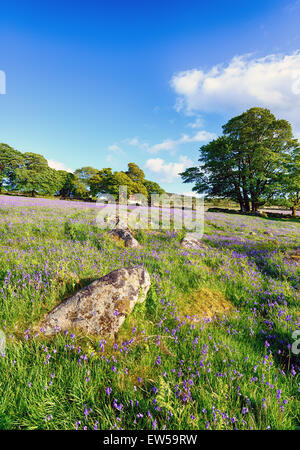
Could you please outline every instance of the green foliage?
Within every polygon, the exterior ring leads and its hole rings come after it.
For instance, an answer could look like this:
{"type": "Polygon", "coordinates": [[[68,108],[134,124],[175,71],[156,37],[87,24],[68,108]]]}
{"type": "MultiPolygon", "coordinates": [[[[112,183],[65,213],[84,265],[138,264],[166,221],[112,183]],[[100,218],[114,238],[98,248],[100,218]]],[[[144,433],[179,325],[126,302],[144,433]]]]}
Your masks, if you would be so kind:
{"type": "Polygon", "coordinates": [[[182,241],[185,237],[187,233],[187,230],[183,227],[182,229],[178,230],[177,229],[176,235],[176,239],[179,243],[182,242],[182,241]]]}
{"type": "Polygon", "coordinates": [[[75,170],[74,175],[77,176],[80,181],[87,187],[89,186],[89,181],[93,176],[97,175],[98,171],[98,170],[90,166],[86,166],[79,169],[75,170]]]}
{"type": "Polygon", "coordinates": [[[9,429],[106,429],[114,428],[156,430],[231,429],[296,429],[299,422],[297,356],[291,353],[292,332],[299,327],[299,303],[297,291],[299,276],[297,265],[286,260],[286,254],[299,246],[299,225],[295,222],[276,222],[257,217],[207,213],[204,240],[209,245],[205,251],[183,250],[178,241],[179,233],[149,230],[139,233],[143,248],[135,250],[115,245],[105,232],[95,227],[96,208],[60,208],[53,207],[34,207],[32,199],[27,207],[0,207],[0,321],[7,338],[5,356],[0,356],[0,429],[9,429]],[[145,265],[151,276],[151,287],[144,302],[137,305],[124,322],[114,341],[103,342],[103,337],[59,333],[52,337],[44,336],[38,325],[44,316],[63,300],[91,282],[117,268],[145,265]],[[212,322],[192,320],[192,316],[199,311],[199,294],[204,305],[225,297],[236,309],[212,322]],[[106,391],[107,386],[113,390],[109,396],[106,391]]]}
{"type": "Polygon", "coordinates": [[[145,177],[145,175],[142,169],[139,168],[139,166],[132,162],[128,164],[128,170],[126,173],[126,175],[134,181],[134,182],[143,184],[145,177]]]}
{"type": "Polygon", "coordinates": [[[48,167],[47,160],[41,155],[33,153],[24,153],[24,158],[22,166],[15,170],[15,181],[17,189],[21,192],[27,193],[31,193],[34,197],[37,193],[44,194],[52,193],[53,189],[52,185],[53,177],[53,170],[48,167]]]}
{"type": "Polygon", "coordinates": [[[64,224],[64,232],[66,236],[70,239],[74,241],[78,241],[82,243],[86,242],[88,238],[89,234],[89,230],[85,224],[68,221],[64,224]]]}
{"type": "Polygon", "coordinates": [[[144,172],[134,163],[129,163],[127,172],[120,171],[112,172],[112,168],[106,168],[99,170],[90,166],[86,166],[76,170],[72,173],[61,170],[55,170],[49,167],[46,159],[41,155],[33,153],[22,153],[5,144],[0,144],[0,190],[17,191],[23,194],[28,194],[32,196],[40,195],[49,196],[60,195],[61,197],[88,200],[91,196],[93,199],[102,194],[109,194],[113,195],[115,199],[119,200],[119,190],[120,186],[126,186],[128,197],[133,194],[141,194],[148,198],[151,193],[159,193],[164,191],[156,183],[146,180],[144,172]]]}
{"type": "MultiPolygon", "coordinates": [[[[133,178],[138,179],[138,177],[136,176],[132,178],[126,173],[121,171],[117,171],[113,172],[110,168],[105,168],[100,171],[95,175],[90,178],[89,183],[90,189],[92,196],[96,196],[100,194],[110,194],[114,196],[119,201],[119,190],[120,186],[126,186],[127,190],[127,197],[131,196],[130,195],[139,193],[147,196],[147,191],[144,185],[139,181],[134,181],[133,178]]],[[[134,165],[136,169],[137,166],[134,165]]]]}
{"type": "Polygon", "coordinates": [[[291,154],[299,148],[298,141],[293,138],[291,125],[286,120],[277,120],[273,114],[267,109],[259,108],[252,108],[239,116],[233,118],[223,126],[223,136],[200,148],[200,166],[187,169],[181,175],[184,182],[195,183],[193,190],[197,192],[205,192],[212,197],[228,198],[239,203],[242,211],[250,212],[250,203],[254,212],[261,206],[284,190],[287,180],[285,176],[291,163],[291,154]]]}
{"type": "Polygon", "coordinates": [[[148,180],[144,180],[144,182],[143,183],[147,190],[148,201],[151,201],[151,196],[152,194],[156,194],[160,195],[165,194],[165,190],[164,189],[160,187],[158,183],[148,180]]]}
{"type": "Polygon", "coordinates": [[[97,197],[98,194],[105,194],[109,193],[109,186],[113,175],[112,173],[112,169],[110,168],[104,168],[96,173],[95,175],[91,176],[88,183],[92,197],[97,197]]]}
{"type": "Polygon", "coordinates": [[[5,186],[8,190],[15,188],[15,170],[22,166],[24,161],[24,157],[22,153],[3,143],[0,143],[0,193],[2,188],[2,187],[4,181],[5,186]]]}
{"type": "Polygon", "coordinates": [[[296,211],[300,204],[300,148],[296,147],[293,151],[288,160],[287,169],[285,173],[281,175],[282,190],[277,197],[284,201],[281,202],[290,207],[291,207],[293,215],[296,216],[296,211]]]}

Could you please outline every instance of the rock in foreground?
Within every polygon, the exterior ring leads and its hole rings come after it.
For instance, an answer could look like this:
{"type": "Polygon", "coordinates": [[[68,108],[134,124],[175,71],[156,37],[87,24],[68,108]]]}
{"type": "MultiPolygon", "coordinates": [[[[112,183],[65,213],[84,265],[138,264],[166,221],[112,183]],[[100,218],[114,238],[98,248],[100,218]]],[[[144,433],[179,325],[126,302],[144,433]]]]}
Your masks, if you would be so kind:
{"type": "Polygon", "coordinates": [[[145,299],[151,283],[149,274],[145,268],[141,267],[135,267],[128,269],[122,269],[116,270],[95,281],[69,298],[64,301],[51,312],[46,317],[42,325],[45,330],[45,335],[50,335],[60,331],[65,331],[69,329],[75,329],[86,334],[95,334],[103,336],[108,335],[114,336],[121,326],[127,316],[133,309],[136,303],[142,303],[145,299]]]}

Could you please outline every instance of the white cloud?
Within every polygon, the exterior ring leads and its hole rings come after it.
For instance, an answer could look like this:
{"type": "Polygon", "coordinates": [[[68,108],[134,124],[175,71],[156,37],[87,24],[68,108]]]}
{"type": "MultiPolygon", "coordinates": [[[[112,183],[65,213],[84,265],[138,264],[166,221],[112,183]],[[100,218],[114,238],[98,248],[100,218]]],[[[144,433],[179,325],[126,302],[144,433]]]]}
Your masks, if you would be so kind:
{"type": "Polygon", "coordinates": [[[209,112],[221,112],[236,111],[241,112],[253,106],[260,106],[269,108],[278,118],[285,118],[300,130],[300,52],[297,51],[289,55],[271,55],[261,58],[255,58],[250,55],[236,56],[226,65],[222,64],[213,66],[210,70],[206,71],[199,69],[188,70],[174,75],[171,80],[171,85],[179,97],[176,101],[175,109],[184,110],[190,114],[198,111],[209,112]]]}
{"type": "Polygon", "coordinates": [[[49,159],[47,161],[50,168],[52,168],[58,170],[62,170],[73,173],[74,171],[74,169],[68,168],[64,163],[49,159]]]}
{"type": "Polygon", "coordinates": [[[216,138],[215,134],[204,130],[200,130],[195,135],[191,136],[187,134],[182,135],[182,137],[176,140],[166,139],[160,143],[153,145],[148,147],[148,151],[151,153],[157,153],[163,150],[171,151],[171,153],[175,151],[177,147],[182,144],[200,142],[207,142],[211,140],[216,138]]]}
{"type": "Polygon", "coordinates": [[[172,151],[170,152],[174,151],[177,145],[177,141],[170,139],[166,139],[160,143],[153,145],[148,147],[148,151],[151,153],[156,153],[163,150],[172,151]]]}
{"type": "Polygon", "coordinates": [[[217,137],[215,133],[208,132],[204,130],[197,132],[194,136],[184,135],[182,137],[178,142],[179,144],[181,143],[200,142],[207,142],[217,137]]]}
{"type": "Polygon", "coordinates": [[[153,158],[146,161],[145,167],[150,170],[153,174],[159,175],[161,182],[172,182],[178,178],[179,178],[179,173],[183,171],[188,167],[192,166],[193,162],[187,156],[181,155],[178,162],[169,162],[169,163],[164,160],[160,158],[153,158]]]}

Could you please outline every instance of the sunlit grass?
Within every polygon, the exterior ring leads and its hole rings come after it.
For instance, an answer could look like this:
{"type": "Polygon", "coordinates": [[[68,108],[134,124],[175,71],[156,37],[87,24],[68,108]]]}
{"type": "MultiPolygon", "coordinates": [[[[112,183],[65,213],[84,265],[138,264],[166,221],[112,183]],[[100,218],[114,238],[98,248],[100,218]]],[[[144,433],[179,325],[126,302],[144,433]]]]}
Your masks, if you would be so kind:
{"type": "Polygon", "coordinates": [[[114,429],[234,429],[295,429],[299,424],[298,381],[299,359],[291,352],[292,332],[299,328],[299,266],[285,255],[299,245],[299,225],[253,217],[213,213],[207,214],[204,241],[208,246],[206,250],[188,251],[179,246],[185,232],[167,231],[136,231],[135,236],[142,245],[141,249],[128,249],[97,228],[93,209],[28,206],[20,208],[13,206],[0,209],[0,326],[6,334],[6,353],[0,359],[0,428],[35,429],[114,429]],[[138,304],[125,322],[114,340],[72,333],[46,338],[38,326],[44,315],[64,299],[92,281],[115,269],[143,264],[151,274],[151,288],[144,303],[138,304]]]}

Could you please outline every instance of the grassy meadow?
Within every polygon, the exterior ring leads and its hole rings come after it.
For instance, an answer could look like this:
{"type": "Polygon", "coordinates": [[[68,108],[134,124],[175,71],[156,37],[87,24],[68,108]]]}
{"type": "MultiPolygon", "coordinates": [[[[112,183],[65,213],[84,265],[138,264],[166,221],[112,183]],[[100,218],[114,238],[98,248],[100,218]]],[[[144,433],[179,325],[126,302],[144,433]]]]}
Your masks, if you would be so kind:
{"type": "Polygon", "coordinates": [[[206,249],[196,251],[186,250],[179,245],[184,231],[138,231],[135,236],[142,245],[142,249],[129,249],[96,226],[96,209],[93,204],[0,196],[0,327],[6,335],[6,350],[0,357],[0,429],[192,429],[294,429],[299,427],[299,356],[292,352],[292,332],[300,328],[299,287],[299,261],[289,256],[300,244],[300,220],[280,220],[207,212],[203,240],[207,245],[206,249]],[[137,305],[120,330],[115,341],[92,336],[84,336],[71,331],[46,338],[38,324],[45,314],[64,299],[92,281],[115,269],[143,264],[150,273],[152,284],[145,303],[137,305]]]}

